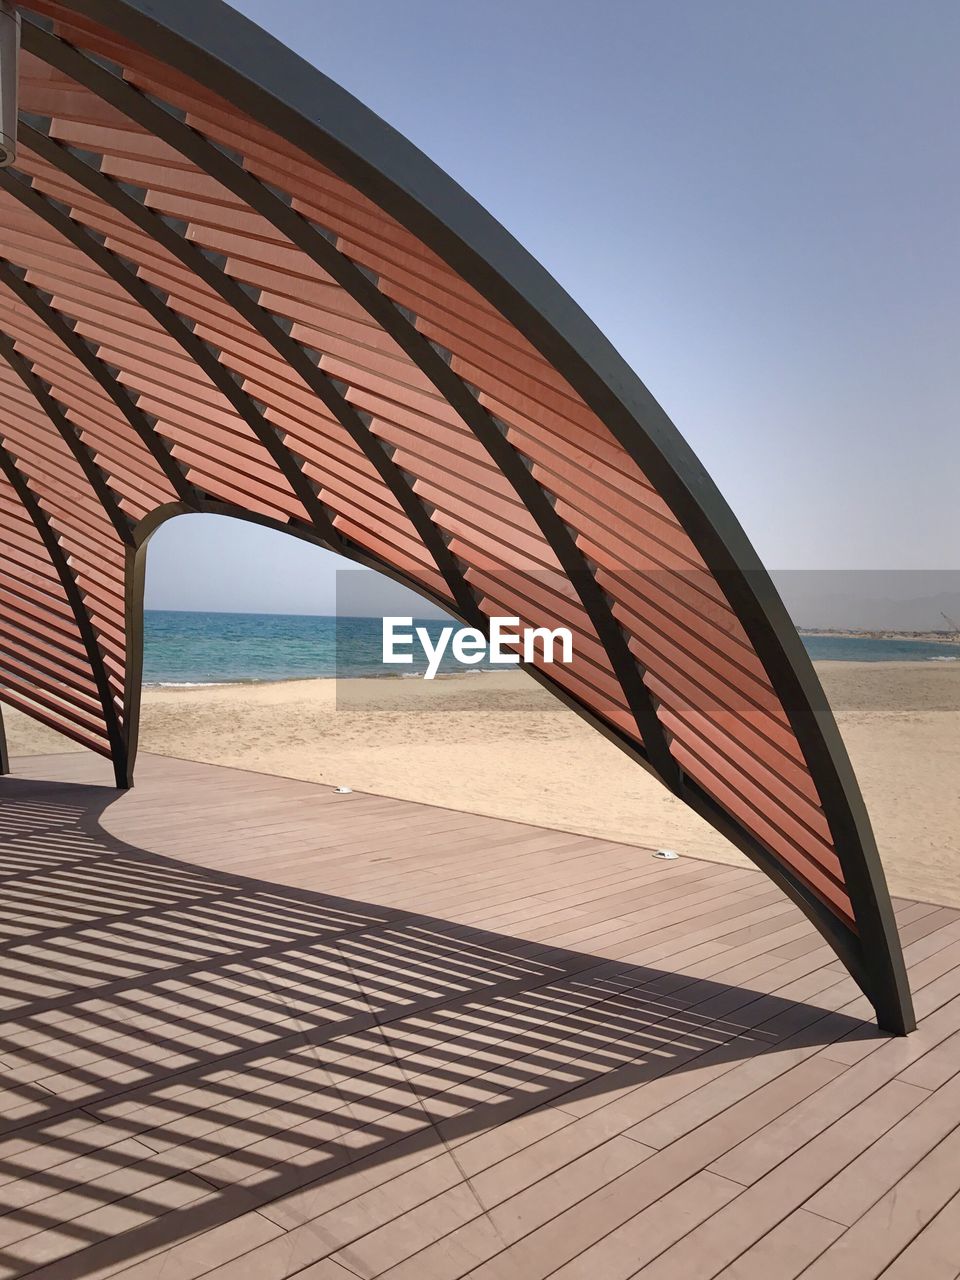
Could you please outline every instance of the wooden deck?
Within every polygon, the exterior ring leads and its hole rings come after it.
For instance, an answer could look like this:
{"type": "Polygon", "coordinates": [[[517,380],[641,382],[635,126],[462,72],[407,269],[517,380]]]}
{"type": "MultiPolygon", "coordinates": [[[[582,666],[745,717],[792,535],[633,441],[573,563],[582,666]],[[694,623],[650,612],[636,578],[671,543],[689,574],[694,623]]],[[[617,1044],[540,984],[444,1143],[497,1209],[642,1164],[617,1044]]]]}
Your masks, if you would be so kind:
{"type": "Polygon", "coordinates": [[[616,1280],[640,1274],[650,1280],[952,1278],[960,1274],[960,913],[923,903],[897,903],[921,1027],[905,1041],[877,1034],[850,979],[795,910],[759,873],[690,859],[654,862],[648,850],[282,779],[151,757],[141,760],[138,789],[117,799],[98,760],[76,754],[29,760],[0,785],[0,866],[4,897],[0,1278],[175,1280],[388,1277],[392,1280],[616,1280]]]}

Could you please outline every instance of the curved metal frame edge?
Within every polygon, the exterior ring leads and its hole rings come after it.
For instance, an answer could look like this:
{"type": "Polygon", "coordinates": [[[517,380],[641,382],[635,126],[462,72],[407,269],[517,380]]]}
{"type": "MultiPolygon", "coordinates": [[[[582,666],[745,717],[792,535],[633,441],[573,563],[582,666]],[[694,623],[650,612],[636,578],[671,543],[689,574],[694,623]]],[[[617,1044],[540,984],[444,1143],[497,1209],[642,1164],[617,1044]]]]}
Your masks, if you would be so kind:
{"type": "MultiPolygon", "coordinates": [[[[660,405],[581,309],[492,216],[407,140],[322,73],[219,0],[65,0],[80,15],[109,26],[183,72],[216,85],[222,96],[351,182],[433,250],[505,316],[565,377],[662,493],[722,586],[780,697],[814,778],[842,865],[859,932],[858,937],[749,837],[702,790],[683,778],[680,796],[739,846],[798,903],[826,937],[871,1000],[881,1027],[904,1035],[916,1025],[890,898],[866,809],[836,723],[806,651],[770,579],[728,505],[660,405]]],[[[150,530],[139,530],[137,548],[128,552],[127,622],[132,645],[130,671],[139,686],[144,546],[150,530]]],[[[128,780],[136,747],[138,693],[129,681],[128,780]]],[[[642,756],[583,708],[574,708],[647,768],[642,756]]],[[[198,506],[175,504],[155,522],[198,506]]],[[[326,545],[309,531],[285,529],[326,545]]]]}

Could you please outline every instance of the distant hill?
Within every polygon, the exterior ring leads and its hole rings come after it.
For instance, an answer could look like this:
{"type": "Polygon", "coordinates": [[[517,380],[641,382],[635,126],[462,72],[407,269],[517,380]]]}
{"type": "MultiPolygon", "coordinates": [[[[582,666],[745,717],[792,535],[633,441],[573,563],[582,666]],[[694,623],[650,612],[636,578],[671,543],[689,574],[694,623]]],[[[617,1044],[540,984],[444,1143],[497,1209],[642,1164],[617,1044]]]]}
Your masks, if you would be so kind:
{"type": "Polygon", "coordinates": [[[849,631],[879,633],[943,633],[944,637],[955,634],[943,615],[955,621],[960,629],[960,571],[847,571],[797,571],[775,572],[772,576],[795,623],[800,629],[814,631],[849,631]]]}

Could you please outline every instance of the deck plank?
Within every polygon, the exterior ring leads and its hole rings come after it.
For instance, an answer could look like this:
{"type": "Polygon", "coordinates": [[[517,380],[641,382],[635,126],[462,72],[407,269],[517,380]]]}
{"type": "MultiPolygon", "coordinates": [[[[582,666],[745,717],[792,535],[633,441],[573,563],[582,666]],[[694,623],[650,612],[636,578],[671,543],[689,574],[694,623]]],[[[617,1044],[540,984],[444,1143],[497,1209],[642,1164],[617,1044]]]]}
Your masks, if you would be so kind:
{"type": "Polygon", "coordinates": [[[0,1012],[0,1279],[235,1280],[236,1276],[408,1280],[656,1280],[811,1276],[811,1280],[960,1275],[960,912],[901,899],[894,904],[922,1025],[905,1041],[878,1034],[858,990],[812,928],[756,871],[693,859],[657,863],[648,848],[214,766],[145,755],[136,790],[118,797],[102,762],[80,752],[25,760],[0,786],[0,1012]]]}

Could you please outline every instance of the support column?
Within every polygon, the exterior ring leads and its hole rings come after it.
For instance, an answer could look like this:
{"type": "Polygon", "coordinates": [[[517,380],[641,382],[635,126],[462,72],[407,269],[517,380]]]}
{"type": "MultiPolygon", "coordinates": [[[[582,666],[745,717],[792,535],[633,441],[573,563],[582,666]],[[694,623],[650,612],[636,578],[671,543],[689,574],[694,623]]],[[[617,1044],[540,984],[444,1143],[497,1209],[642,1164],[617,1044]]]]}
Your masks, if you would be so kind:
{"type": "Polygon", "coordinates": [[[6,775],[10,773],[10,763],[8,750],[4,727],[2,707],[0,707],[0,776],[6,775]]]}

